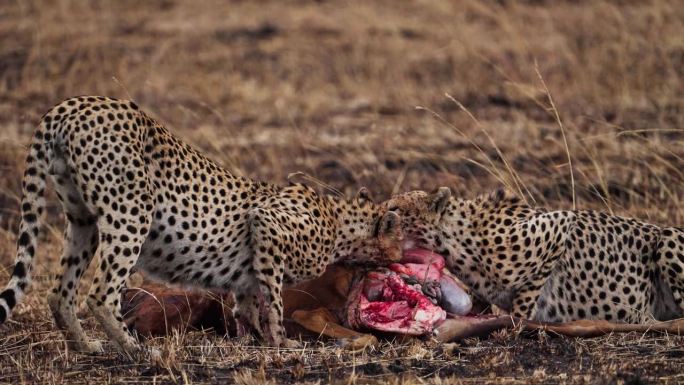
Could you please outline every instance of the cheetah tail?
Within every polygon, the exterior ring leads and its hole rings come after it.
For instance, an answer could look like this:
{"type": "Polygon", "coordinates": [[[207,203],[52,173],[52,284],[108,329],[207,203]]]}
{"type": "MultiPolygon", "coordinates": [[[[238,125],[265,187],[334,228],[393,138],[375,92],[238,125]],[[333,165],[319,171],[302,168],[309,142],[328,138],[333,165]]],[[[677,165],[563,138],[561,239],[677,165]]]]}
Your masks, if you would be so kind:
{"type": "Polygon", "coordinates": [[[35,132],[26,159],[25,171],[23,176],[22,185],[21,219],[15,263],[11,278],[6,288],[0,294],[0,325],[6,320],[15,306],[23,297],[30,280],[30,275],[33,259],[36,252],[37,238],[39,231],[39,216],[44,212],[45,204],[44,192],[46,184],[46,176],[48,165],[48,154],[46,142],[44,136],[45,125],[43,121],[35,132]]]}

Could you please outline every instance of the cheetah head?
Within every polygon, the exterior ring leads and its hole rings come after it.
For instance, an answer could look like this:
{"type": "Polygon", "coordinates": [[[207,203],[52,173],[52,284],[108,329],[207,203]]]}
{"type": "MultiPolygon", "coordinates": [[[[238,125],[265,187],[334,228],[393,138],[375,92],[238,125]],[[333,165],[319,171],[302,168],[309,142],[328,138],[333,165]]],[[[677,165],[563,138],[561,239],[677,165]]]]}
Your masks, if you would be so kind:
{"type": "Polygon", "coordinates": [[[341,202],[336,209],[337,220],[339,224],[334,253],[334,260],[347,263],[362,263],[366,265],[383,265],[402,260],[402,244],[401,221],[397,213],[387,211],[383,206],[375,204],[370,197],[366,189],[362,188],[353,200],[341,202]]]}
{"type": "Polygon", "coordinates": [[[389,213],[397,213],[401,218],[401,228],[404,234],[403,249],[410,249],[415,247],[436,250],[442,249],[439,235],[443,227],[441,221],[449,206],[452,191],[447,187],[442,187],[431,193],[422,191],[412,191],[394,196],[382,204],[389,213]]]}

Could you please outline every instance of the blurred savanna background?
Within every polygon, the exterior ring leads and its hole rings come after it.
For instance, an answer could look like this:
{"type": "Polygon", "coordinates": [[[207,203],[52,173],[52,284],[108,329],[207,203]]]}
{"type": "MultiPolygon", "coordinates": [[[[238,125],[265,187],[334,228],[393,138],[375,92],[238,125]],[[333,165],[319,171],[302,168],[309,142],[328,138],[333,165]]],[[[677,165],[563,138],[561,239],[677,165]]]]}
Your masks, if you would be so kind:
{"type": "MultiPolygon", "coordinates": [[[[594,208],[662,224],[684,224],[684,168],[684,6],[678,1],[638,0],[414,1],[179,1],[0,0],[0,277],[4,285],[14,256],[23,161],[30,136],[43,113],[66,97],[91,94],[131,99],[179,136],[237,174],[284,184],[290,173],[301,171],[349,195],[366,185],[378,201],[402,191],[449,186],[458,196],[471,197],[506,185],[534,204],[560,208],[594,208]]],[[[9,324],[0,328],[0,382],[224,382],[252,383],[275,382],[511,383],[676,383],[683,380],[684,341],[681,337],[628,335],[585,340],[540,337],[532,339],[505,332],[492,339],[439,347],[428,341],[390,343],[377,350],[352,355],[329,342],[312,342],[308,351],[284,352],[197,332],[158,342],[168,357],[167,369],[125,364],[113,354],[85,358],[66,350],[50,319],[44,299],[55,273],[61,242],[62,212],[53,198],[38,258],[36,284],[9,324]]],[[[91,335],[101,333],[91,318],[85,319],[91,335]]]]}

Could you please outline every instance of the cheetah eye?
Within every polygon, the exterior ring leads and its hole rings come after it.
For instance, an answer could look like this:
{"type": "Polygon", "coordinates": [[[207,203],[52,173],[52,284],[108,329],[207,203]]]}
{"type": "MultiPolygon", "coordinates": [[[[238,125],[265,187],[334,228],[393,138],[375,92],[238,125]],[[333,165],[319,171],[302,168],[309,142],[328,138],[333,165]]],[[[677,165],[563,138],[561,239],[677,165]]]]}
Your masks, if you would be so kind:
{"type": "Polygon", "coordinates": [[[399,210],[398,206],[394,205],[388,207],[388,211],[395,212],[399,211],[399,210]]]}

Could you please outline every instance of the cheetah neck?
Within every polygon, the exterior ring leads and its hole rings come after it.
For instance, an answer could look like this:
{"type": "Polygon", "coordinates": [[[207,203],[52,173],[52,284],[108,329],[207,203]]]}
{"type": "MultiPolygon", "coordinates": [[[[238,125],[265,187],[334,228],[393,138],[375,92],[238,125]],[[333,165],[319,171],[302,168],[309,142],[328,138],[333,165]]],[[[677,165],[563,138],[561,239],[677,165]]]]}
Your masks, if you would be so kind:
{"type": "Polygon", "coordinates": [[[331,197],[328,200],[332,214],[331,216],[335,231],[335,238],[338,239],[351,236],[350,231],[351,225],[354,220],[359,220],[355,217],[358,213],[359,207],[341,198],[331,197]]]}
{"type": "Polygon", "coordinates": [[[482,235],[489,217],[499,211],[504,207],[517,205],[521,202],[515,195],[505,190],[497,190],[492,193],[480,195],[474,199],[450,198],[448,206],[436,227],[437,231],[434,235],[436,243],[447,249],[457,263],[466,264],[478,252],[482,235]]]}
{"type": "Polygon", "coordinates": [[[467,277],[467,273],[473,266],[474,262],[471,258],[476,247],[477,238],[476,219],[478,205],[476,201],[452,197],[445,211],[445,214],[441,216],[435,232],[432,236],[434,247],[433,249],[444,256],[452,271],[463,277],[467,277]]]}
{"type": "Polygon", "coordinates": [[[330,220],[329,224],[333,239],[330,263],[358,260],[370,260],[378,257],[383,251],[383,243],[373,236],[373,227],[379,214],[379,207],[369,202],[360,204],[354,200],[349,201],[339,197],[328,196],[324,198],[328,211],[330,220]]]}

